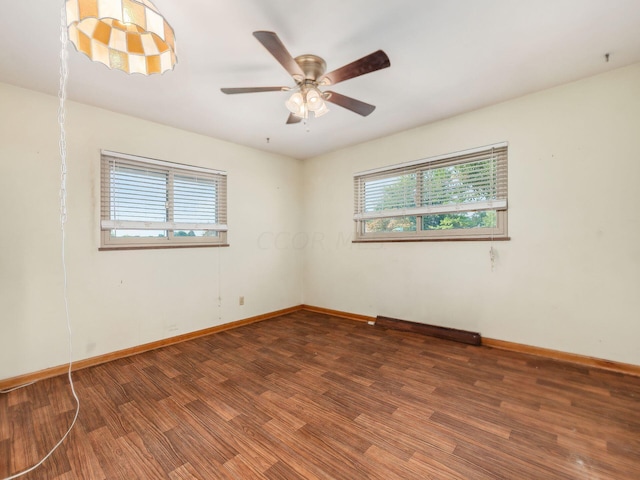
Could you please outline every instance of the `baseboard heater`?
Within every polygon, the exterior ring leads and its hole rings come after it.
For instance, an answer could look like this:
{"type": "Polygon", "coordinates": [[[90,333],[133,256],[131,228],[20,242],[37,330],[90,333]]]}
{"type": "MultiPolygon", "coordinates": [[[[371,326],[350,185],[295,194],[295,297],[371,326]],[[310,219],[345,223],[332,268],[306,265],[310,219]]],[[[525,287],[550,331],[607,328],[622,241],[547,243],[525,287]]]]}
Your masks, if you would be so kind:
{"type": "Polygon", "coordinates": [[[385,328],[413,332],[439,338],[477,346],[481,345],[481,336],[479,333],[444,327],[430,325],[381,316],[376,317],[375,325],[385,328]]]}

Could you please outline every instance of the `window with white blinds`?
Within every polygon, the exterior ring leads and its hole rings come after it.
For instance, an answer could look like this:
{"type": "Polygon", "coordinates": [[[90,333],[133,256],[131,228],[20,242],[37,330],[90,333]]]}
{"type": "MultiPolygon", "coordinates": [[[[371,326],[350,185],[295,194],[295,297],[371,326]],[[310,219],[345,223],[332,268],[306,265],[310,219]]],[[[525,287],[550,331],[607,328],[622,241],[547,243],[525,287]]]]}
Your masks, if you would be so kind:
{"type": "Polygon", "coordinates": [[[354,219],[356,226],[356,240],[364,240],[481,239],[499,239],[507,237],[507,167],[508,147],[506,142],[456,153],[358,173],[354,175],[354,219]]]}
{"type": "Polygon", "coordinates": [[[227,219],[227,191],[226,172],[190,166],[107,151],[101,151],[101,215],[102,247],[107,248],[206,245],[226,245],[227,219]]]}

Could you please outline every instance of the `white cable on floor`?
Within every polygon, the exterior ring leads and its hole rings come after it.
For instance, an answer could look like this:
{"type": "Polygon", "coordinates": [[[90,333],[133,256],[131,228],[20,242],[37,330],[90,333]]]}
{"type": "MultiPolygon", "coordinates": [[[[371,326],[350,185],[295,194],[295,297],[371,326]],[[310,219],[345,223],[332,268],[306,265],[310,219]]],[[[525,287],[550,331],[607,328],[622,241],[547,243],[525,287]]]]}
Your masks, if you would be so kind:
{"type": "Polygon", "coordinates": [[[33,384],[37,382],[34,381],[32,382],[31,382],[21,385],[8,389],[4,390],[0,390],[0,394],[5,394],[24,388],[33,384]]]}
{"type": "MultiPolygon", "coordinates": [[[[67,173],[66,156],[67,152],[66,147],[65,117],[66,89],[68,76],[67,55],[68,34],[66,23],[66,1],[62,0],[60,35],[61,46],[60,59],[60,76],[58,122],[60,129],[60,138],[59,143],[61,162],[60,195],[60,214],[62,249],[63,292],[69,344],[69,356],[68,377],[71,389],[76,405],[75,415],[67,431],[56,445],[38,463],[27,469],[3,480],[11,480],[22,476],[33,471],[42,465],[57,449],[66,439],[76,423],[80,409],[80,403],[74,387],[72,376],[72,332],[69,312],[67,282],[67,273],[65,253],[66,236],[65,225],[67,219],[66,196],[66,183],[67,173]]],[[[8,390],[13,391],[24,386],[8,390]]]]}

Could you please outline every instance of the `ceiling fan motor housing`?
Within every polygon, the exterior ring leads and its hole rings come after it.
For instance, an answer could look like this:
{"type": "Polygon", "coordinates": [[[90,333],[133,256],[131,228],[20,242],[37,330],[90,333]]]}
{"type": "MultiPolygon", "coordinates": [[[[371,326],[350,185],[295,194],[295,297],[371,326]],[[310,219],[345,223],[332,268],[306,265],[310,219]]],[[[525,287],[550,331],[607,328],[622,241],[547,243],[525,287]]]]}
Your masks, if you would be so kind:
{"type": "Polygon", "coordinates": [[[324,73],[326,69],[326,62],[320,57],[310,54],[297,56],[294,60],[298,64],[305,75],[305,80],[309,80],[316,82],[324,73]]]}

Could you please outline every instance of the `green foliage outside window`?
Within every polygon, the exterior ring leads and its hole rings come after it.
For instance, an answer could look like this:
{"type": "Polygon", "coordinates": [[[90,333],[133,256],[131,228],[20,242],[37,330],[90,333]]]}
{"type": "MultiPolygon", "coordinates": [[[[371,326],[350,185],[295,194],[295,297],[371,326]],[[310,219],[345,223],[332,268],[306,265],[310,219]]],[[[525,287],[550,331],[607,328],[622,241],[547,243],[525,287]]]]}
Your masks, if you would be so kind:
{"type": "MultiPolygon", "coordinates": [[[[491,177],[492,163],[485,161],[479,161],[432,169],[382,180],[375,180],[370,183],[375,186],[376,182],[385,184],[382,195],[377,195],[373,203],[367,202],[367,211],[379,211],[422,206],[459,205],[492,199],[492,186],[485,180],[491,177]]],[[[403,216],[371,219],[365,222],[365,232],[416,231],[419,219],[422,230],[434,230],[488,228],[496,226],[497,216],[495,211],[477,211],[473,212],[450,213],[415,216],[403,216]]]]}

